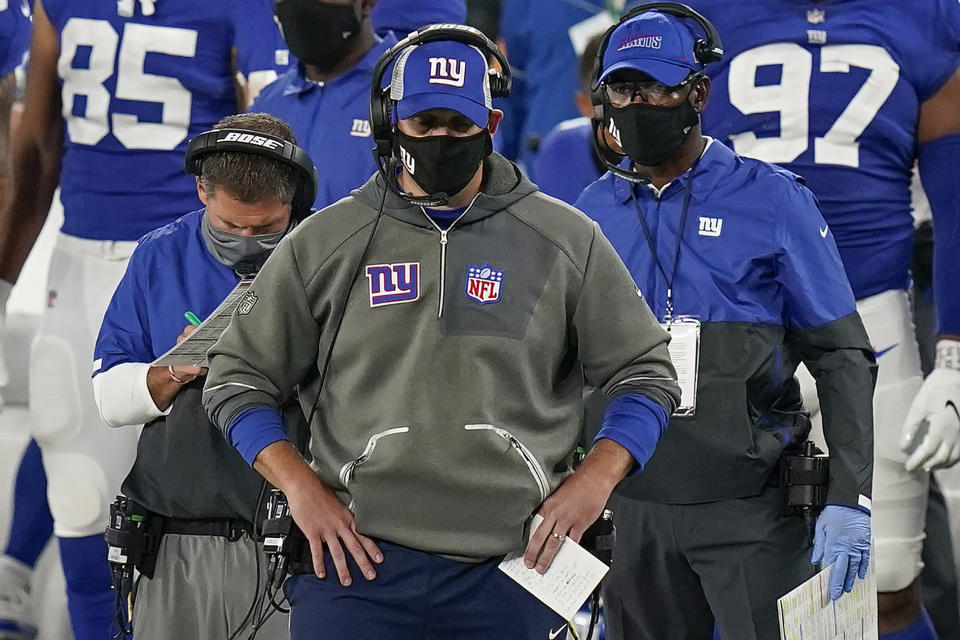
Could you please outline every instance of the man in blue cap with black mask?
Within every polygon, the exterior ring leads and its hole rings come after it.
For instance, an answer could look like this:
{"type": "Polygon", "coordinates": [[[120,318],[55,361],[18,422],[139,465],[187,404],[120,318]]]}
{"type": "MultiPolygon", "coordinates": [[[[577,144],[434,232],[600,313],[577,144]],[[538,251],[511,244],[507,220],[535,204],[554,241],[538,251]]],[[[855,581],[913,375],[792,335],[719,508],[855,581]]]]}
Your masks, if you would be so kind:
{"type": "Polygon", "coordinates": [[[680,397],[662,331],[641,299],[629,274],[596,225],[570,207],[544,195],[511,162],[491,151],[491,137],[502,117],[490,100],[508,91],[508,79],[489,73],[486,54],[496,47],[474,29],[436,25],[398,44],[377,66],[394,65],[387,93],[373,93],[374,134],[381,156],[381,170],[356,192],[308,219],[275,250],[251,286],[249,306],[236,314],[212,351],[203,404],[247,462],[287,496],[293,518],[309,540],[299,573],[283,585],[291,607],[291,638],[375,638],[382,640],[429,638],[540,640],[565,634],[565,622],[496,568],[507,552],[523,553],[527,569],[544,573],[568,536],[576,542],[600,515],[616,483],[645,464],[680,397]],[[613,402],[592,451],[574,472],[571,466],[582,423],[582,395],[585,379],[613,402]],[[310,422],[312,463],[308,464],[286,439],[277,407],[297,389],[310,422]],[[544,519],[528,539],[524,528],[536,512],[544,519]]]}
{"type": "Polygon", "coordinates": [[[833,566],[829,595],[836,599],[867,574],[870,548],[870,505],[873,447],[871,402],[875,377],[875,359],[829,229],[800,177],[767,163],[742,157],[701,134],[700,116],[711,87],[703,66],[723,55],[713,26],[681,4],[658,11],[633,10],[608,32],[594,79],[595,134],[610,171],[583,192],[575,205],[597,221],[626,264],[642,294],[672,338],[670,349],[682,390],[681,404],[645,470],[620,486],[611,503],[618,534],[611,574],[604,589],[608,632],[613,639],[710,640],[715,622],[723,638],[761,640],[780,637],[776,600],[815,573],[814,562],[833,566]],[[797,464],[821,465],[804,444],[811,428],[793,372],[803,361],[817,380],[829,453],[829,478],[822,471],[803,478],[786,473],[797,464]],[[822,501],[787,500],[786,487],[801,484],[822,501]],[[707,37],[695,36],[682,18],[699,22],[707,37]],[[809,527],[820,505],[812,550],[809,527]]]}

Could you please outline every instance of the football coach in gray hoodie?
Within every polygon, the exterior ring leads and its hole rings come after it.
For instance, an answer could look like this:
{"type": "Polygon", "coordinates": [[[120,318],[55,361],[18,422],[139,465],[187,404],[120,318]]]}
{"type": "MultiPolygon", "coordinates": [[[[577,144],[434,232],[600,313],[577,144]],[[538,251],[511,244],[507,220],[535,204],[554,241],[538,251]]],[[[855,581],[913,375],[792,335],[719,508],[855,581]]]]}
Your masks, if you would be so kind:
{"type": "MultiPolygon", "coordinates": [[[[291,605],[291,638],[545,638],[564,622],[496,568],[504,554],[525,549],[526,566],[544,573],[567,536],[577,540],[601,513],[614,487],[627,475],[642,471],[680,398],[667,347],[668,338],[638,294],[632,278],[596,225],[575,209],[540,193],[511,162],[492,151],[491,138],[503,115],[491,107],[491,95],[503,94],[503,79],[490,74],[475,31],[460,26],[443,39],[424,42],[415,34],[384,55],[396,57],[388,92],[374,94],[392,115],[385,133],[395,160],[346,198],[310,217],[280,243],[261,271],[211,355],[203,401],[211,417],[248,462],[288,498],[293,517],[309,541],[314,574],[290,577],[283,588],[291,605]],[[582,419],[582,390],[588,382],[611,400],[603,426],[583,464],[571,470],[582,419]],[[296,391],[311,423],[310,464],[285,437],[278,406],[296,391]],[[536,512],[545,519],[528,542],[524,529],[536,512]]],[[[439,25],[419,31],[436,35],[439,25]]]]}

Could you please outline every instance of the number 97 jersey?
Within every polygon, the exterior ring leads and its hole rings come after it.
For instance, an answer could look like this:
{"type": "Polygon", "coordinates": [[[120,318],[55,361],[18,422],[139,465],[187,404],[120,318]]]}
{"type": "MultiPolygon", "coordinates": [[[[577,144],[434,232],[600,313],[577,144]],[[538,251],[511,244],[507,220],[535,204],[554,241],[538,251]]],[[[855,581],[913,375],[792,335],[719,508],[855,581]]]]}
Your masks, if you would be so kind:
{"type": "Polygon", "coordinates": [[[726,50],[723,61],[706,69],[713,83],[703,120],[705,133],[723,141],[740,154],[779,164],[804,177],[818,200],[837,243],[856,297],[860,299],[890,289],[906,288],[913,233],[909,190],[920,104],[936,93],[960,65],[960,7],[957,0],[917,0],[905,3],[886,0],[842,0],[822,3],[799,0],[692,0],[688,3],[716,25],[726,50]]]}
{"type": "Polygon", "coordinates": [[[193,177],[184,172],[183,155],[188,139],[238,110],[235,74],[274,70],[276,43],[270,1],[261,0],[42,0],[42,7],[58,35],[60,52],[57,68],[62,88],[62,114],[65,124],[65,144],[60,180],[64,217],[63,232],[78,237],[101,240],[131,241],[199,207],[193,177]]]}

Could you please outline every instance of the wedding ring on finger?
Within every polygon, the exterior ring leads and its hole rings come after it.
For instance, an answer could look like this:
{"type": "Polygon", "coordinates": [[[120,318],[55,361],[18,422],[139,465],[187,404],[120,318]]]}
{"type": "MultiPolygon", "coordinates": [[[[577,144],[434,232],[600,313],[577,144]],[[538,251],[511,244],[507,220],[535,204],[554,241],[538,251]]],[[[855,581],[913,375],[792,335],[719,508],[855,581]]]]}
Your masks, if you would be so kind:
{"type": "Polygon", "coordinates": [[[565,539],[565,535],[556,532],[552,532],[551,534],[558,542],[562,544],[565,539]]]}

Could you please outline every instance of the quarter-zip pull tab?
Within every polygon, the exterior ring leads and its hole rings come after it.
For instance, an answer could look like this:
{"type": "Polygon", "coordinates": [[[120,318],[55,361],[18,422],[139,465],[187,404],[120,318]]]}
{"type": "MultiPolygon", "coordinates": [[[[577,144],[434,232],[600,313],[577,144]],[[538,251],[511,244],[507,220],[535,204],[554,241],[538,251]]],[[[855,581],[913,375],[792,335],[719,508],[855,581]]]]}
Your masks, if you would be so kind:
{"type": "Polygon", "coordinates": [[[440,291],[438,307],[438,318],[443,318],[444,299],[445,283],[446,261],[446,250],[448,242],[447,235],[448,235],[449,227],[446,229],[442,229],[440,232],[441,258],[440,265],[440,291]]]}

